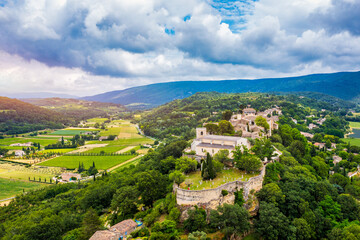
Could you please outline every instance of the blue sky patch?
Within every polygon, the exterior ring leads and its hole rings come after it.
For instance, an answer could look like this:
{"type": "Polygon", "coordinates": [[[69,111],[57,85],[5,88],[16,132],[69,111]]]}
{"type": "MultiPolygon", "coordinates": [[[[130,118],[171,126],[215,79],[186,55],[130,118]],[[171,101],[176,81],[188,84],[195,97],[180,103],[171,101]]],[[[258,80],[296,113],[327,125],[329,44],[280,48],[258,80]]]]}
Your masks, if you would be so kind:
{"type": "Polygon", "coordinates": [[[183,18],[184,22],[189,21],[191,19],[191,15],[189,14],[187,15],[183,18]]]}
{"type": "Polygon", "coordinates": [[[171,28],[165,28],[165,33],[169,35],[175,35],[175,30],[171,28]]]}

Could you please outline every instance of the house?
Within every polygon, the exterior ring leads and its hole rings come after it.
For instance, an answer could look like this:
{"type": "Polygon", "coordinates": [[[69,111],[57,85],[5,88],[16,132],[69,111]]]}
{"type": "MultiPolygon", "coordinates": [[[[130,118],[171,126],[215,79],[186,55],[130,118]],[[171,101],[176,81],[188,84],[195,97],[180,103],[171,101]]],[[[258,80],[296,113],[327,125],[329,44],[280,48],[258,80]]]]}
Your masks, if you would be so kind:
{"type": "Polygon", "coordinates": [[[62,180],[69,182],[69,181],[76,180],[80,180],[81,178],[81,174],[75,173],[71,173],[67,172],[69,173],[62,173],[61,176],[62,180]]]}
{"type": "Polygon", "coordinates": [[[140,222],[136,222],[132,219],[128,219],[116,224],[113,226],[108,230],[104,230],[95,232],[91,238],[88,240],[111,240],[126,239],[137,227],[142,225],[142,223],[140,222]]]}
{"type": "Polygon", "coordinates": [[[255,115],[256,114],[256,110],[253,108],[247,108],[243,109],[243,114],[248,115],[255,115]]]}
{"type": "Polygon", "coordinates": [[[196,152],[196,156],[201,157],[205,157],[208,153],[212,156],[221,150],[228,150],[230,154],[229,155],[230,159],[232,156],[232,152],[236,146],[245,146],[250,149],[250,143],[246,138],[240,137],[229,136],[213,135],[208,134],[206,128],[196,128],[196,138],[193,142],[191,146],[191,150],[196,152]]]}
{"type": "Polygon", "coordinates": [[[318,126],[312,123],[310,123],[308,127],[310,130],[315,129],[313,128],[318,128],[318,126]]]}
{"type": "Polygon", "coordinates": [[[108,138],[108,136],[101,136],[99,139],[99,141],[107,140],[108,138]]]}
{"type": "Polygon", "coordinates": [[[296,119],[292,118],[291,119],[296,125],[298,122],[296,119]]]}
{"type": "Polygon", "coordinates": [[[334,155],[333,158],[333,164],[335,165],[341,161],[342,161],[342,158],[340,156],[334,155]]]}
{"type": "Polygon", "coordinates": [[[351,178],[355,176],[358,176],[360,173],[360,167],[358,164],[357,171],[353,172],[350,172],[348,173],[348,177],[351,178]]]}
{"type": "Polygon", "coordinates": [[[15,150],[14,152],[15,156],[20,157],[22,157],[26,155],[26,153],[24,151],[20,150],[15,150]]]}
{"type": "Polygon", "coordinates": [[[315,135],[305,132],[300,132],[300,134],[307,138],[311,138],[311,140],[314,136],[315,135]]]}
{"type": "Polygon", "coordinates": [[[319,143],[317,142],[313,145],[320,148],[321,149],[325,147],[325,143],[319,143]]]}
{"type": "Polygon", "coordinates": [[[26,143],[18,143],[10,144],[10,146],[16,146],[27,147],[31,147],[33,143],[32,142],[28,142],[26,143]]]}
{"type": "Polygon", "coordinates": [[[336,145],[337,147],[336,143],[331,143],[331,147],[332,149],[336,149],[336,145]]]}

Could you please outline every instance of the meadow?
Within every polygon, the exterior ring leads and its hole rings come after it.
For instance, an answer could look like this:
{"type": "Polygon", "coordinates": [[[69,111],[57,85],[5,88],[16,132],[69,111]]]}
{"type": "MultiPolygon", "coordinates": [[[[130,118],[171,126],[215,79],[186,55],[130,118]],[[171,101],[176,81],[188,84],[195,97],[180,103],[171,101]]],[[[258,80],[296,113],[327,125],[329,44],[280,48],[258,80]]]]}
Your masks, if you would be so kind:
{"type": "Polygon", "coordinates": [[[0,199],[3,199],[8,198],[21,193],[34,189],[42,187],[43,185],[39,183],[26,182],[20,181],[11,180],[5,179],[1,179],[0,177],[0,199]]]}
{"type": "Polygon", "coordinates": [[[14,143],[21,143],[34,142],[39,143],[42,145],[54,144],[55,143],[58,141],[58,138],[51,138],[49,139],[45,138],[45,139],[26,137],[28,138],[18,137],[16,138],[8,138],[0,139],[0,145],[7,145],[7,146],[14,143]]]}
{"type": "Polygon", "coordinates": [[[62,154],[67,153],[75,150],[72,148],[65,148],[63,149],[48,149],[37,152],[39,153],[43,153],[41,154],[48,153],[57,153],[62,154]]]}
{"type": "Polygon", "coordinates": [[[237,180],[246,181],[250,180],[248,179],[250,178],[258,175],[258,173],[247,173],[247,174],[244,172],[234,168],[235,169],[231,169],[223,170],[217,174],[217,176],[214,180],[210,181],[206,181],[202,180],[201,173],[200,171],[193,172],[187,175],[186,174],[185,182],[184,182],[179,186],[184,189],[188,189],[187,183],[191,183],[190,188],[190,190],[197,190],[210,189],[218,187],[228,182],[231,182],[237,180]]]}
{"type": "Polygon", "coordinates": [[[92,166],[93,162],[94,162],[97,169],[100,169],[105,170],[135,157],[135,155],[127,155],[105,156],[68,156],[64,155],[66,156],[61,156],[38,164],[38,165],[43,166],[64,167],[64,168],[73,169],[78,168],[79,164],[79,163],[83,163],[86,169],[92,166]]]}
{"type": "Polygon", "coordinates": [[[345,142],[350,142],[351,145],[358,146],[360,147],[360,138],[342,138],[344,139],[340,139],[343,140],[345,142]]]}

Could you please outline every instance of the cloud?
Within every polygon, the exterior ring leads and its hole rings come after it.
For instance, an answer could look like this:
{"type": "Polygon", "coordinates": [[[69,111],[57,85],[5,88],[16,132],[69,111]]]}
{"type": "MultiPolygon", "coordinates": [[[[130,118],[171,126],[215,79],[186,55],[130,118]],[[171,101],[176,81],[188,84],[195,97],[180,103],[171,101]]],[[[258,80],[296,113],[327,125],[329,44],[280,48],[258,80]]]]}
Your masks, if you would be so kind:
{"type": "Polygon", "coordinates": [[[100,90],[104,91],[157,82],[182,80],[223,79],[288,76],[307,73],[358,70],[360,66],[360,20],[357,16],[360,6],[359,1],[349,0],[265,0],[257,1],[249,0],[233,1],[211,0],[141,0],[123,1],[111,0],[107,1],[45,0],[5,1],[0,6],[0,80],[5,82],[0,84],[2,88],[17,86],[17,88],[32,89],[42,86],[54,91],[71,91],[76,94],[84,94],[83,88],[90,94],[100,90]]]}

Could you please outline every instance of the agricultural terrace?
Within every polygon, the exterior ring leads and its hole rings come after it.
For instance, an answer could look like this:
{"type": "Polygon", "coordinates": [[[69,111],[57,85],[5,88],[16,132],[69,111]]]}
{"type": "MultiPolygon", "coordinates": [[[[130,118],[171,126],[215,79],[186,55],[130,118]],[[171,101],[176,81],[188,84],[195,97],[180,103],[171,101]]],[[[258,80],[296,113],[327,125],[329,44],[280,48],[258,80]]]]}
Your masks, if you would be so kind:
{"type": "Polygon", "coordinates": [[[186,176],[185,181],[179,186],[184,189],[188,189],[188,184],[190,184],[189,190],[200,190],[216,188],[228,182],[232,182],[237,180],[242,181],[248,181],[250,178],[258,175],[258,173],[245,173],[245,171],[241,171],[235,168],[231,169],[223,170],[219,173],[217,175],[215,179],[210,181],[211,180],[202,180],[201,173],[201,171],[198,171],[190,173],[186,176]]]}
{"type": "Polygon", "coordinates": [[[136,157],[136,155],[125,155],[103,156],[68,156],[64,155],[38,164],[38,165],[43,166],[57,167],[61,167],[69,169],[74,169],[78,168],[79,164],[79,163],[83,163],[86,169],[92,166],[93,162],[94,162],[97,169],[100,169],[105,170],[112,167],[124,162],[132,158],[136,157]]]}
{"type": "Polygon", "coordinates": [[[24,192],[22,191],[25,191],[26,192],[30,190],[39,188],[45,185],[38,183],[18,181],[17,181],[6,179],[1,179],[0,177],[0,199],[5,199],[16,195],[24,192]]]}

